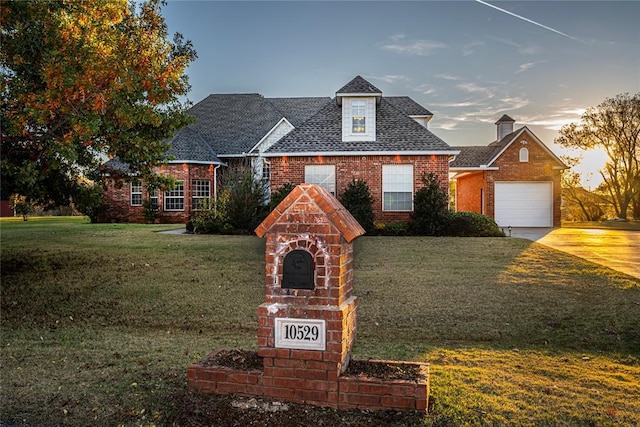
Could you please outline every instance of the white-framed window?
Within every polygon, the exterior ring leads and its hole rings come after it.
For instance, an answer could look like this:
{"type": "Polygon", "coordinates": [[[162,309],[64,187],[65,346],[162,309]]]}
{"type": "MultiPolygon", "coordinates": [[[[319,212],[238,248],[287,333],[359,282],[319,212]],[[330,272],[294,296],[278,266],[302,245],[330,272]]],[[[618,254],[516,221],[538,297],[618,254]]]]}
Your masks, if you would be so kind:
{"type": "Polygon", "coordinates": [[[262,169],[262,180],[266,182],[270,182],[270,162],[266,160],[263,160],[262,169]]]}
{"type": "Polygon", "coordinates": [[[159,210],[158,190],[155,188],[151,189],[148,189],[149,202],[150,202],[152,208],[157,210],[158,208],[159,210]]]}
{"type": "Polygon", "coordinates": [[[335,195],[336,184],[335,173],[335,165],[305,165],[305,182],[321,186],[327,189],[331,194],[335,195]]]}
{"type": "Polygon", "coordinates": [[[366,102],[363,100],[353,100],[352,103],[352,133],[357,134],[362,134],[366,133],[366,118],[365,120],[366,112],[366,102]]]}
{"type": "Polygon", "coordinates": [[[209,205],[210,198],[211,192],[210,190],[211,184],[210,180],[192,180],[192,204],[193,210],[199,210],[208,209],[209,205]]]}
{"type": "Polygon", "coordinates": [[[142,183],[139,181],[132,181],[130,184],[130,206],[142,206],[142,183]]]}
{"type": "Polygon", "coordinates": [[[184,210],[184,181],[176,181],[175,187],[170,191],[166,191],[164,197],[164,211],[180,211],[184,210]]]}
{"type": "Polygon", "coordinates": [[[529,160],[529,153],[528,148],[524,147],[522,147],[519,151],[519,161],[522,162],[528,162],[529,160]]]}
{"type": "Polygon", "coordinates": [[[413,165],[383,165],[382,170],[383,211],[413,211],[413,165]]]}

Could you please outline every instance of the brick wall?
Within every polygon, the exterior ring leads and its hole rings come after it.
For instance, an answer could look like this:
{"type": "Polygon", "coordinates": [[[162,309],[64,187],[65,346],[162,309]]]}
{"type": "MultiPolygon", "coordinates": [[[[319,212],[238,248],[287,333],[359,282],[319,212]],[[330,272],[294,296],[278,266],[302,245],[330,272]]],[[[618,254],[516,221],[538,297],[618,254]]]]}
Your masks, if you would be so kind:
{"type": "Polygon", "coordinates": [[[305,181],[305,165],[316,165],[323,164],[336,166],[336,197],[339,197],[352,179],[366,180],[374,200],[373,207],[375,220],[387,223],[392,222],[408,222],[410,218],[410,212],[386,212],[382,210],[382,165],[412,164],[414,168],[414,193],[422,187],[422,176],[427,173],[432,172],[437,174],[444,190],[448,193],[449,171],[448,156],[430,156],[331,156],[271,158],[271,190],[274,191],[287,182],[297,185],[305,181]]]}
{"type": "Polygon", "coordinates": [[[457,178],[456,183],[456,211],[460,212],[465,211],[480,213],[484,213],[482,203],[486,196],[486,172],[474,172],[457,178]]]}
{"type": "MultiPolygon", "coordinates": [[[[209,180],[211,196],[213,199],[214,185],[214,165],[185,164],[170,164],[157,169],[156,172],[172,176],[177,180],[184,180],[184,209],[179,211],[164,211],[164,192],[158,190],[158,202],[160,209],[160,223],[177,223],[184,224],[188,222],[193,214],[192,197],[192,180],[209,180]]],[[[118,184],[112,179],[107,179],[107,189],[104,194],[105,207],[99,218],[99,222],[110,222],[141,223],[145,221],[142,206],[132,206],[130,202],[130,183],[124,182],[118,184]]],[[[148,190],[143,181],[142,190],[142,197],[145,201],[149,196],[148,190]]]]}
{"type": "Polygon", "coordinates": [[[561,226],[561,178],[562,170],[553,168],[560,166],[546,150],[541,146],[528,134],[524,133],[518,141],[510,145],[491,166],[496,166],[500,170],[492,170],[473,172],[457,178],[456,189],[456,211],[472,211],[494,217],[495,213],[495,182],[505,181],[512,182],[545,182],[549,181],[553,183],[553,226],[561,226]],[[526,147],[529,152],[529,162],[520,162],[519,155],[521,147],[526,147]],[[484,210],[480,206],[480,188],[483,188],[484,210]],[[526,145],[519,143],[526,140],[526,145]]]}

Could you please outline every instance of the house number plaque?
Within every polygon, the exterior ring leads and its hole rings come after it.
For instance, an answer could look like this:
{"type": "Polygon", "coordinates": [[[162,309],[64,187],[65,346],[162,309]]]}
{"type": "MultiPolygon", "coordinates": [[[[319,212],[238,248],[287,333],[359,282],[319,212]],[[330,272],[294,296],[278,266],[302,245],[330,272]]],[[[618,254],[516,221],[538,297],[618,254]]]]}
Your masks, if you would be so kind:
{"type": "Polygon", "coordinates": [[[315,319],[277,318],[275,318],[275,348],[284,348],[310,350],[326,350],[326,320],[315,319]]]}

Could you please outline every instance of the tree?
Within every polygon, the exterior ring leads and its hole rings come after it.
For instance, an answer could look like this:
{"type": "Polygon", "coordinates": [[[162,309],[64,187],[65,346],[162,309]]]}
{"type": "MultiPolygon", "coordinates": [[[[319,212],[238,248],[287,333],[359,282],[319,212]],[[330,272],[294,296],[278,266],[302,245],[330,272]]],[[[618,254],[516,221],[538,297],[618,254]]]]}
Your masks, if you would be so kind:
{"type": "Polygon", "coordinates": [[[374,230],[374,223],[373,200],[371,193],[366,181],[360,180],[352,179],[341,196],[340,201],[344,206],[360,224],[366,232],[370,232],[374,230]]]}
{"type": "Polygon", "coordinates": [[[631,96],[627,94],[621,94],[613,98],[608,98],[595,108],[589,108],[583,115],[579,124],[574,123],[564,126],[561,130],[556,142],[566,147],[578,148],[587,150],[596,147],[603,147],[608,157],[608,161],[600,172],[606,189],[609,194],[616,214],[619,218],[626,219],[628,208],[640,198],[640,93],[631,96]]]}
{"type": "MultiPolygon", "coordinates": [[[[597,192],[587,190],[582,186],[580,173],[567,170],[563,172],[561,182],[563,205],[563,219],[572,220],[597,221],[601,220],[605,215],[605,210],[603,206],[608,206],[610,203],[608,199],[597,192]]],[[[563,156],[562,161],[571,168],[579,162],[579,158],[575,158],[563,156]]]]}
{"type": "Polygon", "coordinates": [[[448,197],[447,193],[441,186],[439,178],[435,173],[431,172],[422,176],[423,187],[416,192],[414,199],[414,210],[412,214],[412,222],[411,226],[413,233],[421,235],[431,235],[440,236],[445,234],[448,220],[448,197]]]}
{"type": "Polygon", "coordinates": [[[167,144],[163,141],[192,120],[186,113],[187,105],[178,99],[190,90],[185,70],[196,57],[192,44],[177,33],[171,42],[167,40],[167,27],[161,15],[159,0],[150,0],[139,6],[126,0],[31,0],[27,1],[3,1],[0,5],[2,47],[0,51],[1,93],[1,155],[0,164],[3,192],[21,194],[34,201],[67,203],[79,193],[80,178],[96,171],[106,157],[117,157],[128,165],[132,176],[162,186],[169,182],[153,172],[153,168],[164,161],[167,144]]]}

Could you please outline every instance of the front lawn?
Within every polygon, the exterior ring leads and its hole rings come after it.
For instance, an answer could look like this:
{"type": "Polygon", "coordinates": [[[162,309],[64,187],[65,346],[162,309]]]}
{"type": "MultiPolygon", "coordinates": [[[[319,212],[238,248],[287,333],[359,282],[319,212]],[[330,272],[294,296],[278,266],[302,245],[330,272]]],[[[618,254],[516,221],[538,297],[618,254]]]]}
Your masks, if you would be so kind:
{"type": "Polygon", "coordinates": [[[257,307],[264,299],[264,240],[251,236],[170,235],[156,232],[176,227],[161,225],[90,224],[84,220],[0,221],[1,287],[0,423],[63,425],[249,425],[384,425],[636,425],[640,423],[640,280],[525,240],[510,238],[361,237],[355,241],[354,290],[359,299],[358,330],[354,357],[425,361],[431,363],[431,413],[427,415],[324,410],[292,405],[290,411],[275,412],[234,408],[232,398],[194,395],[186,390],[186,366],[221,346],[256,349],[257,307]]]}

